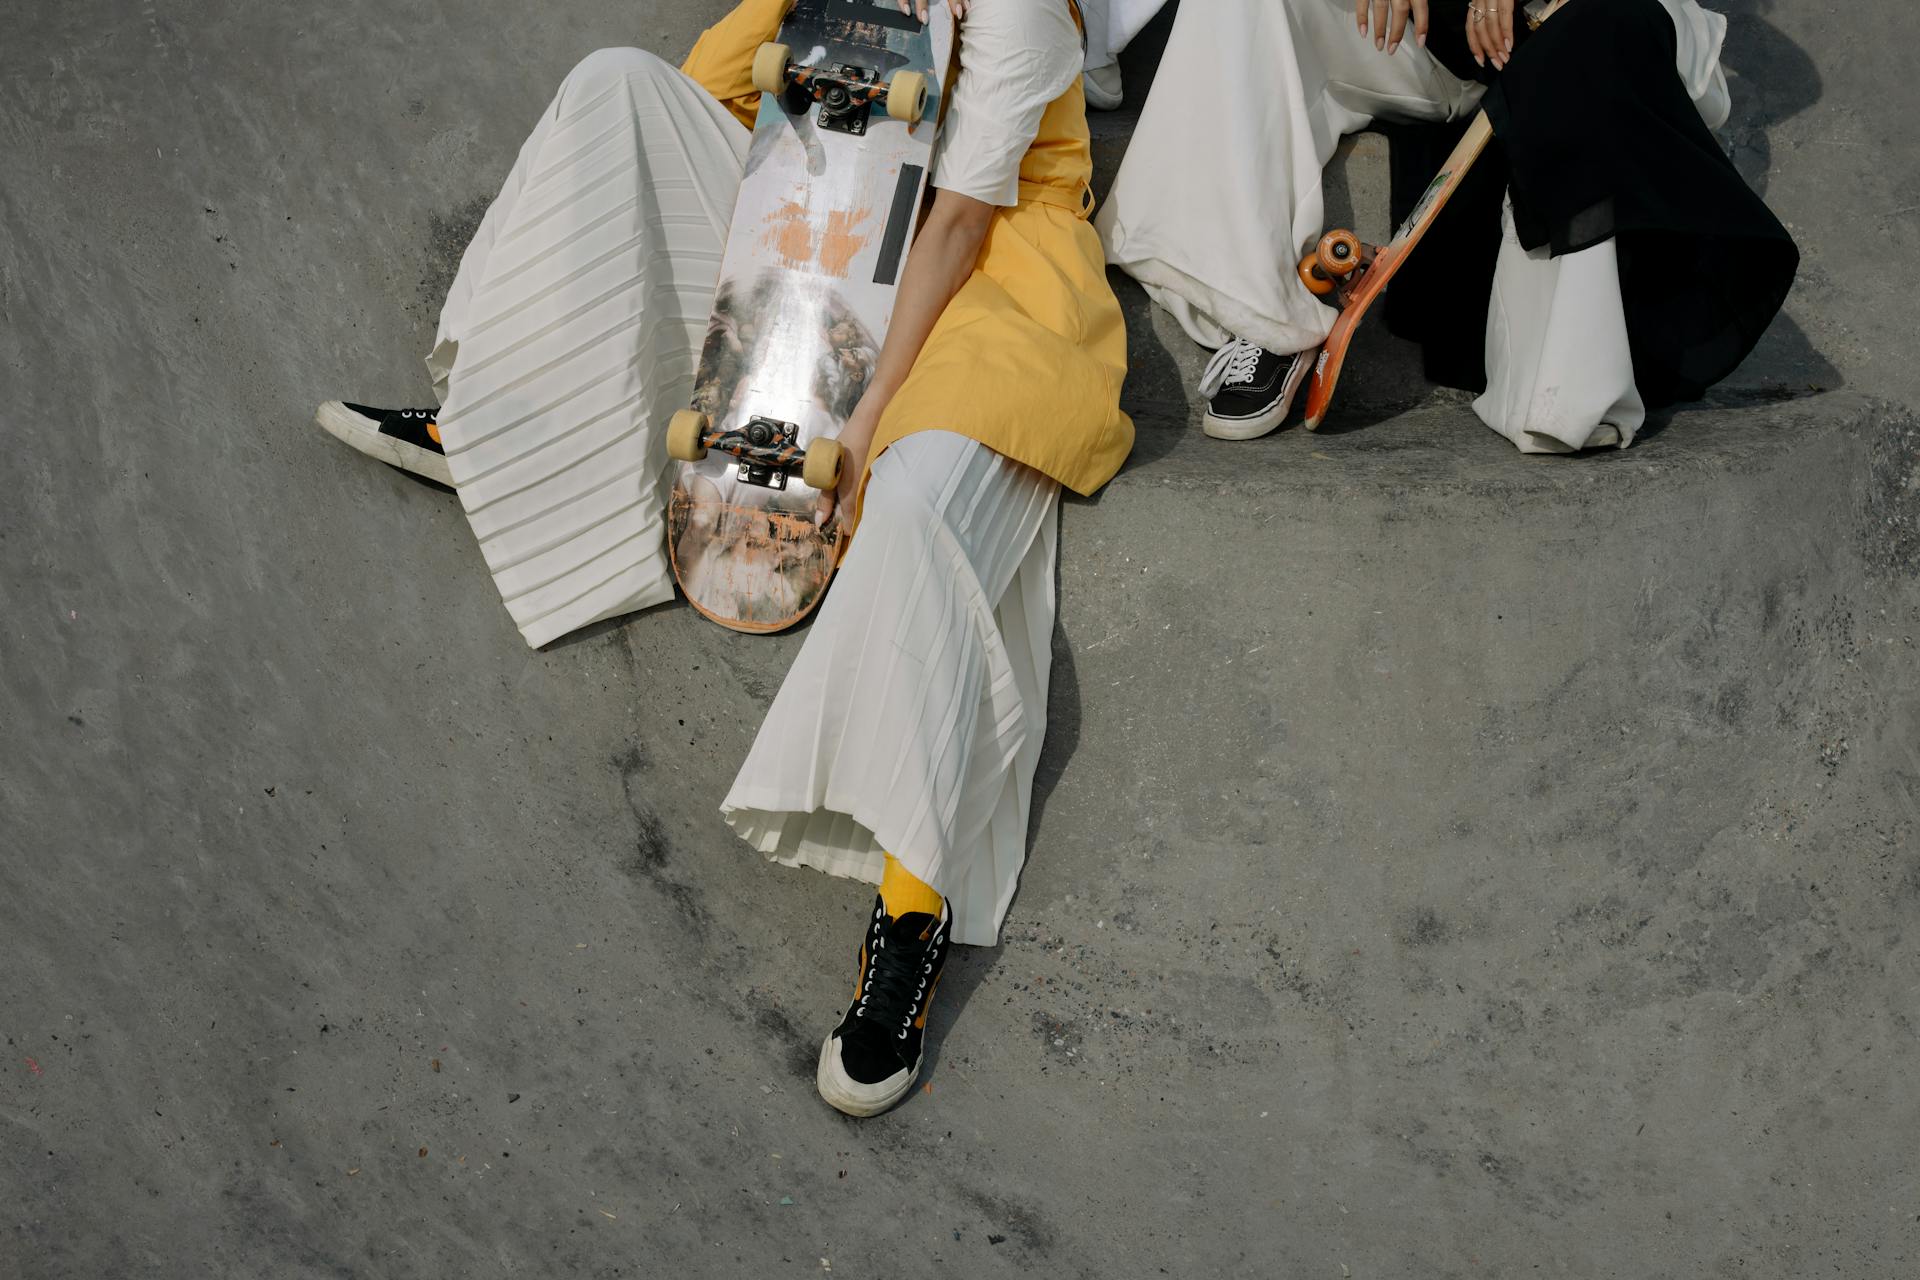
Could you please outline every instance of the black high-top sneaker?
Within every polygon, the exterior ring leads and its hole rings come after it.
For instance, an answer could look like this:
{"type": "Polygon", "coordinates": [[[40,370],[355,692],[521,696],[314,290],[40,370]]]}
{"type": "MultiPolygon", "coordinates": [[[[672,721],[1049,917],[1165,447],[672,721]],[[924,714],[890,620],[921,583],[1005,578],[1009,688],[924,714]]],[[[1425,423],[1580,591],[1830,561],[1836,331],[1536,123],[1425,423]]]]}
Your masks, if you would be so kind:
{"type": "Polygon", "coordinates": [[[437,409],[384,409],[337,401],[322,402],[316,413],[316,424],[364,454],[451,488],[452,482],[437,423],[437,409]]]}
{"type": "Polygon", "coordinates": [[[1203,374],[1198,390],[1210,400],[1202,425],[1205,433],[1214,438],[1233,440],[1253,439],[1274,430],[1283,421],[1297,391],[1311,371],[1315,350],[1286,355],[1273,353],[1236,337],[1218,349],[1203,374]]]}
{"type": "Polygon", "coordinates": [[[842,1112],[859,1118],[879,1114],[897,1103],[910,1091],[920,1070],[927,1012],[941,976],[949,944],[951,914],[943,900],[939,916],[910,912],[896,920],[886,914],[883,900],[876,896],[874,913],[860,952],[859,978],[854,997],[841,1021],[822,1044],[816,1083],[823,1099],[842,1112]]]}

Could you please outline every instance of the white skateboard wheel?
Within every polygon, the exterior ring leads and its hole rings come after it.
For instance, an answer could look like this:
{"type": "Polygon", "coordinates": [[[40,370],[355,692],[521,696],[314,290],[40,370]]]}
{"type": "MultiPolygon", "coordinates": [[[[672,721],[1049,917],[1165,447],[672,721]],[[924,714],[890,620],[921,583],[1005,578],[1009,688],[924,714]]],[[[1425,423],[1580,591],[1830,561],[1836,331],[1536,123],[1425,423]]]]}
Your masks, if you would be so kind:
{"type": "Polygon", "coordinates": [[[684,409],[676,412],[671,419],[666,439],[667,452],[672,459],[688,462],[697,462],[704,458],[708,451],[702,440],[710,425],[707,414],[691,409],[684,409]]]}
{"type": "Polygon", "coordinates": [[[834,488],[839,482],[843,458],[843,450],[836,439],[820,438],[812,442],[807,448],[802,468],[802,480],[814,489],[823,491],[834,488]]]}
{"type": "Polygon", "coordinates": [[[902,70],[894,73],[888,82],[886,107],[889,115],[910,125],[917,124],[923,116],[928,92],[927,79],[924,73],[910,70],[902,70]]]}
{"type": "Polygon", "coordinates": [[[787,67],[790,61],[790,46],[783,44],[768,42],[760,45],[754,57],[752,72],[752,82],[755,88],[764,93],[778,94],[785,91],[787,67]]]}

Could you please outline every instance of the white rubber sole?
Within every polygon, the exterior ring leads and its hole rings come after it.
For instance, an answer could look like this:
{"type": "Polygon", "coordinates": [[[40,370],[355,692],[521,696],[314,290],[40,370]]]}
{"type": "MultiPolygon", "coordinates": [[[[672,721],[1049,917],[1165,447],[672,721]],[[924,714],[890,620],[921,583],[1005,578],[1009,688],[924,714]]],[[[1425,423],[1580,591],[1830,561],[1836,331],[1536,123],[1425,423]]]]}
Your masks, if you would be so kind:
{"type": "Polygon", "coordinates": [[[1263,413],[1246,418],[1236,419],[1218,418],[1209,411],[1202,419],[1202,431],[1211,438],[1226,440],[1249,440],[1263,436],[1278,428],[1285,419],[1299,390],[1311,372],[1317,352],[1312,350],[1293,354],[1277,400],[1263,413]]]}
{"type": "Polygon", "coordinates": [[[1124,101],[1124,93],[1118,63],[1085,74],[1083,78],[1083,89],[1087,105],[1091,110],[1108,111],[1118,109],[1124,101]]]}
{"type": "Polygon", "coordinates": [[[858,1118],[865,1118],[880,1114],[899,1103],[912,1089],[919,1072],[918,1063],[912,1071],[903,1071],[878,1084],[865,1085],[851,1079],[841,1066],[838,1054],[833,1051],[834,1035],[830,1031],[822,1045],[816,1075],[817,1088],[823,1100],[844,1114],[858,1118]]]}
{"type": "Polygon", "coordinates": [[[444,456],[379,432],[377,422],[353,411],[340,401],[332,400],[321,403],[316,412],[315,421],[322,429],[365,455],[449,487],[454,487],[449,467],[444,456]]]}

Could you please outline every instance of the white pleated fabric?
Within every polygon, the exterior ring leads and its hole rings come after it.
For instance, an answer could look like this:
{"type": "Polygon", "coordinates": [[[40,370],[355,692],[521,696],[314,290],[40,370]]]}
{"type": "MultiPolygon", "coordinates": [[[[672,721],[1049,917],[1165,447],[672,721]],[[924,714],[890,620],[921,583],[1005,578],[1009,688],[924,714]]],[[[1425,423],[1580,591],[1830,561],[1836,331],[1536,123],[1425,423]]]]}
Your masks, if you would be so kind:
{"type": "Polygon", "coordinates": [[[533,132],[464,256],[427,363],[441,402],[440,427],[455,485],[503,600],[528,643],[536,647],[582,626],[664,601],[673,594],[662,520],[667,459],[659,435],[672,412],[687,405],[750,135],[710,95],[676,68],[639,49],[608,49],[591,54],[571,72],[533,132]]]}
{"type": "MultiPolygon", "coordinates": [[[[1326,227],[1322,175],[1341,138],[1374,122],[1455,120],[1477,108],[1482,86],[1459,79],[1410,39],[1388,56],[1357,30],[1350,0],[1209,0],[1182,7],[1131,145],[1096,221],[1111,263],[1137,278],[1197,343],[1215,348],[1235,335],[1282,354],[1308,350],[1323,342],[1336,314],[1300,283],[1294,264],[1326,227]],[[1195,85],[1237,108],[1207,115],[1205,145],[1195,145],[1192,103],[1195,85]]],[[[1499,258],[1487,343],[1489,391],[1475,403],[1485,423],[1528,453],[1579,448],[1603,421],[1620,427],[1624,445],[1643,419],[1623,336],[1589,348],[1578,339],[1585,315],[1620,313],[1617,268],[1610,243],[1557,259],[1522,251],[1509,226],[1499,258]]],[[[1710,127],[1725,122],[1729,103],[1718,57],[1726,20],[1688,0],[1661,0],[1675,20],[1678,70],[1710,127]]]]}
{"type": "Polygon", "coordinates": [[[1058,483],[959,434],[927,430],[901,439],[874,462],[859,533],[721,808],[725,819],[746,841],[775,860],[878,884],[887,851],[950,901],[958,943],[994,945],[1024,863],[1032,785],[1044,733],[1055,602],[1058,483]]]}

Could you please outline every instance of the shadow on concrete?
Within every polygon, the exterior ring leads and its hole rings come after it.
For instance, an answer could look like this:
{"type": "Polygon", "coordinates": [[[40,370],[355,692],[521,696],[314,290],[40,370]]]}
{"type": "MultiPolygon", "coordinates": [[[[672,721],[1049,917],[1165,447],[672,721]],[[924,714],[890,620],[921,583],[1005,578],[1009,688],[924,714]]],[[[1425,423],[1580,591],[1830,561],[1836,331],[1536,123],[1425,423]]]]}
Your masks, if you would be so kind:
{"type": "Polygon", "coordinates": [[[1822,78],[1811,57],[1763,16],[1774,8],[1774,0],[1735,0],[1717,7],[1729,18],[1721,63],[1731,74],[1732,115],[1724,131],[1736,168],[1757,192],[1765,196],[1772,168],[1771,129],[1819,102],[1823,92],[1822,78]]]}
{"type": "MultiPolygon", "coordinates": [[[[1045,737],[1032,788],[1027,839],[1028,859],[1008,912],[1008,921],[1021,918],[1020,899],[1037,856],[1044,861],[1047,852],[1036,844],[1048,803],[1081,741],[1083,704],[1073,645],[1057,613],[1050,643],[1052,662],[1048,691],[1045,737]]],[[[942,980],[942,995],[930,1016],[923,1079],[936,1078],[944,1038],[972,993],[997,969],[1005,944],[990,948],[956,947],[950,955],[946,977],[942,980]]],[[[1082,499],[1070,495],[1068,501],[1087,504],[1098,499],[1082,499]]],[[[1056,559],[1065,556],[1063,547],[1056,559]]]]}

